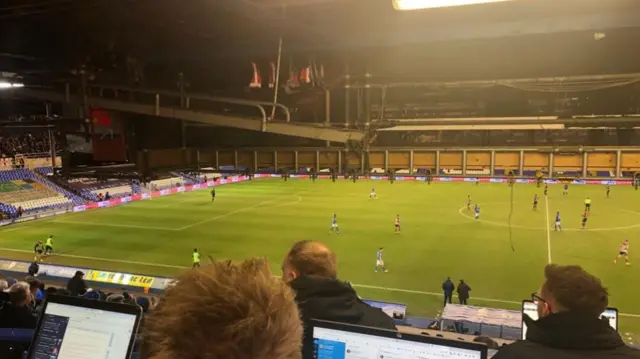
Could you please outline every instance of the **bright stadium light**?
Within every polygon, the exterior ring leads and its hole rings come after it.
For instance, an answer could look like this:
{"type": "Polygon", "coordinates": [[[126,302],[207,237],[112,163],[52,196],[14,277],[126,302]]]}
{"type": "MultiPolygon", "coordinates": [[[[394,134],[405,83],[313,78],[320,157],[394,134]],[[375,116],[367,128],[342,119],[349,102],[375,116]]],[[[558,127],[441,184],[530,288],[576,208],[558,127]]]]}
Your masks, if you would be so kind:
{"type": "Polygon", "coordinates": [[[393,5],[396,10],[404,11],[436,8],[460,6],[468,5],[483,4],[502,2],[509,1],[515,1],[513,0],[393,0],[393,5]]]}
{"type": "Polygon", "coordinates": [[[0,82],[0,89],[20,88],[22,87],[24,87],[24,84],[18,83],[0,82]]]}

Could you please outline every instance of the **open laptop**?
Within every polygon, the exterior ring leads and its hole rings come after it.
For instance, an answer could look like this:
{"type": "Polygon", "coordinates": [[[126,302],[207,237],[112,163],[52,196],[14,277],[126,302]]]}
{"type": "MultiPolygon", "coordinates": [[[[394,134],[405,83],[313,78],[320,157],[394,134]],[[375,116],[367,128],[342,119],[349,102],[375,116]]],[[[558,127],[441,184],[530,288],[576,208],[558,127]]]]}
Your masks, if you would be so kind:
{"type": "Polygon", "coordinates": [[[448,359],[487,359],[487,348],[484,344],[451,340],[441,338],[401,333],[394,331],[330,322],[313,320],[312,334],[305,338],[303,351],[304,355],[303,359],[390,359],[413,358],[448,359]]]}
{"type": "Polygon", "coordinates": [[[142,314],[142,310],[139,306],[96,301],[76,297],[48,295],[27,358],[33,359],[127,359],[131,355],[142,314]]]}

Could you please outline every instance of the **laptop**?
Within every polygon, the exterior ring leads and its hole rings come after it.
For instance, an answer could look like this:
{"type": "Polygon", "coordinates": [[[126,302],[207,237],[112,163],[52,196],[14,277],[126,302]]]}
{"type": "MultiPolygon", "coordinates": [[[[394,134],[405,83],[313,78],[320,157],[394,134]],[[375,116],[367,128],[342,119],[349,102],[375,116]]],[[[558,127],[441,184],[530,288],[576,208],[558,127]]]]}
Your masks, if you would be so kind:
{"type": "Polygon", "coordinates": [[[27,357],[27,359],[128,359],[132,353],[136,336],[142,315],[142,309],[135,305],[130,305],[97,301],[76,297],[48,295],[27,357]]]}
{"type": "Polygon", "coordinates": [[[386,359],[415,358],[446,359],[487,359],[488,350],[485,344],[451,340],[442,338],[402,333],[394,331],[324,321],[314,320],[311,329],[311,335],[305,337],[305,342],[303,346],[303,359],[386,359]]]}

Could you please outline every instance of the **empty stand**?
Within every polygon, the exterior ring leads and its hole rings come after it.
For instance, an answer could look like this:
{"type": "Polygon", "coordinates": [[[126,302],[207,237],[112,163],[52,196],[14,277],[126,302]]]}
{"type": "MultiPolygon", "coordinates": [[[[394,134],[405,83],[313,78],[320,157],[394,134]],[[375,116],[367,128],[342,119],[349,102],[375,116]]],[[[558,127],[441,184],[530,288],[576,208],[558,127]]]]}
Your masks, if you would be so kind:
{"type": "Polygon", "coordinates": [[[15,170],[0,171],[0,211],[4,212],[10,215],[16,215],[20,206],[25,212],[32,211],[48,210],[75,204],[82,204],[84,201],[76,195],[62,188],[26,169],[19,169],[15,170]]]}

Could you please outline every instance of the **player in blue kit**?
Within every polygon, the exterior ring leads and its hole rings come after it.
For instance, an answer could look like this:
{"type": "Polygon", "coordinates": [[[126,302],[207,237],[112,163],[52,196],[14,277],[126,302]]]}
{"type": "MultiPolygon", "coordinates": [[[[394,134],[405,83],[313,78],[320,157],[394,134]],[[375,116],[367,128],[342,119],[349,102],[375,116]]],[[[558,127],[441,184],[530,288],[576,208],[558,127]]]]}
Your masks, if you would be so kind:
{"type": "Polygon", "coordinates": [[[589,212],[585,211],[582,217],[581,229],[586,229],[586,227],[588,219],[588,213],[589,212]]]}
{"type": "Polygon", "coordinates": [[[471,208],[472,200],[470,195],[468,195],[467,204],[467,208],[470,212],[471,208]]]}
{"type": "Polygon", "coordinates": [[[536,194],[534,195],[533,204],[533,210],[537,210],[538,204],[538,195],[536,194]]]}
{"type": "Polygon", "coordinates": [[[330,232],[331,234],[335,229],[336,234],[338,234],[340,233],[339,226],[337,220],[337,215],[335,214],[333,214],[331,227],[330,232]]]}
{"type": "Polygon", "coordinates": [[[480,208],[478,204],[476,204],[474,209],[475,213],[475,219],[478,220],[480,216],[480,208]]]}
{"type": "Polygon", "coordinates": [[[544,191],[544,196],[547,196],[548,194],[548,184],[545,184],[544,191]]]}
{"type": "Polygon", "coordinates": [[[377,199],[377,194],[376,196],[375,188],[372,187],[371,189],[370,196],[369,198],[372,199],[377,199]]]}
{"type": "Polygon", "coordinates": [[[556,213],[555,222],[555,226],[554,231],[562,231],[561,221],[561,217],[559,211],[556,213]]]}
{"type": "Polygon", "coordinates": [[[383,256],[383,249],[381,246],[377,252],[376,258],[377,257],[376,261],[375,272],[378,272],[379,269],[381,269],[385,272],[389,272],[388,271],[385,266],[383,256]]]}
{"type": "Polygon", "coordinates": [[[606,198],[609,198],[610,196],[610,185],[607,185],[606,188],[606,198]]]}

